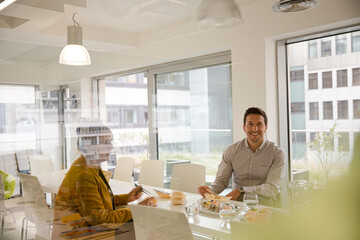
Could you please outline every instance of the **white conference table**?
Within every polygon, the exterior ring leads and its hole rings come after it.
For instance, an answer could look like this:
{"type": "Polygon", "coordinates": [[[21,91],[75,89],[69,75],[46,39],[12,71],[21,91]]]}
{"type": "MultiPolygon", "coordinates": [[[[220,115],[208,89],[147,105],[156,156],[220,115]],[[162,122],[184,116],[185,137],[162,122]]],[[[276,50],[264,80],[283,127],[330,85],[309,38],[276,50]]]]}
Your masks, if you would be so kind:
{"type": "MultiPolygon", "coordinates": [[[[209,236],[213,238],[220,239],[231,239],[231,233],[229,229],[220,227],[222,220],[217,216],[200,212],[195,222],[189,220],[189,224],[192,231],[209,236]]],[[[66,170],[59,171],[37,175],[44,192],[49,193],[57,194],[60,186],[66,173],[66,170]]],[[[184,212],[184,205],[171,205],[170,199],[159,198],[151,186],[142,185],[145,189],[151,192],[157,199],[157,207],[164,209],[181,212],[184,212]]],[[[109,183],[111,187],[114,194],[123,194],[128,192],[135,187],[132,182],[128,182],[111,179],[109,183]]],[[[196,198],[200,199],[202,197],[198,194],[186,193],[185,194],[187,198],[196,198]]],[[[154,188],[157,189],[162,190],[162,188],[156,187],[154,188]]],[[[147,197],[143,193],[143,198],[147,197]]]]}

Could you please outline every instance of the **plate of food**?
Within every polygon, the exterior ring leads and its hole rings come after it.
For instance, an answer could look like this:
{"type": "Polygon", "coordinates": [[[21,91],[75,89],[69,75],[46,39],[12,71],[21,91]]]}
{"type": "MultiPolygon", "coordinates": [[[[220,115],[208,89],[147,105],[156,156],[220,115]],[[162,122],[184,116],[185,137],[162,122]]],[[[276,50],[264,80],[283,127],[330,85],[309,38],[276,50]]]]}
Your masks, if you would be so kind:
{"type": "Polygon", "coordinates": [[[244,214],[242,218],[239,220],[246,222],[255,224],[264,223],[268,223],[273,221],[284,215],[279,210],[272,208],[253,208],[251,209],[247,209],[244,214]]]}
{"type": "MultiPolygon", "coordinates": [[[[219,216],[219,212],[220,204],[224,201],[212,200],[207,199],[204,199],[200,200],[200,212],[207,214],[219,216]]],[[[234,202],[235,211],[238,213],[242,212],[244,209],[244,207],[242,207],[240,202],[234,202]]]]}

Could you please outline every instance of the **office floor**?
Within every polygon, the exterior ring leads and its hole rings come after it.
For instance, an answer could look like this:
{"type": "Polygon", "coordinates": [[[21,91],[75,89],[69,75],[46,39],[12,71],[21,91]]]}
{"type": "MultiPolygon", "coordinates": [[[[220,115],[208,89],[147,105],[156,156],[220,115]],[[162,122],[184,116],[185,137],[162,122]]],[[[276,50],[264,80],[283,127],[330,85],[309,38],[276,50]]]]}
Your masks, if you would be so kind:
{"type": "MultiPolygon", "coordinates": [[[[14,213],[16,222],[14,224],[12,216],[8,212],[5,218],[5,227],[4,232],[2,238],[0,235],[0,240],[19,240],[21,239],[21,235],[22,221],[24,217],[24,213],[22,212],[16,212],[14,213]],[[14,229],[6,229],[8,228],[16,228],[14,229]]],[[[29,222],[28,232],[27,239],[34,239],[35,237],[35,228],[33,224],[29,222]]]]}

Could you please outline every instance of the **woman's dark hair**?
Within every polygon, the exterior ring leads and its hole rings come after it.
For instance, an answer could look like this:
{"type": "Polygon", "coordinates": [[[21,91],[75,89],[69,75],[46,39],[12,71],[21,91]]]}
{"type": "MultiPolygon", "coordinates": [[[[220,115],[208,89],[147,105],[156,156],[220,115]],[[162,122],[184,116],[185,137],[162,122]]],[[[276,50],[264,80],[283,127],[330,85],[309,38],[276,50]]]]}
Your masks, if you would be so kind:
{"type": "Polygon", "coordinates": [[[267,126],[268,120],[266,113],[261,109],[257,107],[251,107],[247,109],[244,115],[243,122],[244,126],[246,122],[246,117],[251,114],[255,114],[263,116],[265,122],[265,126],[267,126]]]}

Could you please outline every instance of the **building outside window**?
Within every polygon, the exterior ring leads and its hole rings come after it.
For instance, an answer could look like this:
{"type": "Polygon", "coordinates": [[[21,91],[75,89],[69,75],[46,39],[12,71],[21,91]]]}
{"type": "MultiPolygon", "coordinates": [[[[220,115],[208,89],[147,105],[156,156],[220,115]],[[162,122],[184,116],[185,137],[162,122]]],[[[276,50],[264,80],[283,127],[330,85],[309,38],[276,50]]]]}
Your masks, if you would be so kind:
{"type": "Polygon", "coordinates": [[[344,101],[338,101],[337,104],[338,119],[346,119],[350,118],[348,116],[348,101],[346,100],[342,100],[344,101]]]}
{"type": "Polygon", "coordinates": [[[351,85],[356,86],[360,86],[360,68],[353,68],[352,70],[353,84],[351,85]]]}
{"type": "Polygon", "coordinates": [[[319,109],[318,102],[310,102],[309,105],[309,113],[310,111],[309,119],[312,120],[318,120],[319,118],[319,109]]]}
{"type": "Polygon", "coordinates": [[[344,54],[347,52],[347,39],[345,34],[341,35],[336,36],[336,53],[337,55],[344,54]]]}
{"type": "Polygon", "coordinates": [[[357,100],[353,100],[353,118],[356,119],[360,119],[360,99],[355,99],[357,100]]]}
{"type": "Polygon", "coordinates": [[[325,101],[327,102],[323,102],[323,118],[324,120],[333,119],[333,105],[332,101],[325,101]]]}
{"type": "Polygon", "coordinates": [[[358,32],[354,32],[351,34],[352,44],[352,52],[359,52],[360,50],[360,31],[356,31],[358,32]]]}
{"type": "Polygon", "coordinates": [[[308,51],[309,59],[313,59],[317,58],[317,40],[312,40],[314,41],[309,41],[308,44],[308,51]]]}
{"type": "MultiPolygon", "coordinates": [[[[290,147],[290,163],[291,169],[297,169],[309,172],[310,180],[316,185],[324,187],[327,183],[327,177],[336,178],[346,172],[351,161],[351,155],[346,152],[353,152],[356,136],[360,134],[360,104],[359,91],[360,81],[359,77],[360,71],[360,51],[354,52],[346,51],[346,41],[352,40],[353,48],[357,43],[358,34],[349,33],[329,37],[332,33],[322,38],[314,39],[310,36],[311,40],[307,41],[292,43],[292,39],[285,43],[287,56],[287,68],[289,75],[287,84],[289,92],[288,98],[290,119],[289,128],[290,147]],[[316,41],[321,44],[321,55],[327,58],[317,58],[315,62],[310,55],[312,46],[316,41]],[[307,76],[307,84],[303,85],[300,78],[296,81],[296,70],[304,70],[304,76],[307,76]],[[306,142],[302,143],[301,133],[305,133],[306,142]],[[308,52],[308,58],[304,58],[303,52],[308,52]],[[347,69],[351,69],[349,80],[347,74],[347,69]],[[337,47],[331,55],[332,46],[337,47]],[[304,113],[301,108],[303,102],[305,107],[304,113]],[[321,156],[331,156],[327,160],[321,156]],[[317,143],[325,143],[322,145],[316,147],[317,143]],[[321,82],[317,82],[320,76],[321,82]],[[336,56],[340,53],[342,57],[336,56]]],[[[278,100],[283,101],[281,95],[278,100]]]]}
{"type": "Polygon", "coordinates": [[[341,70],[337,70],[337,87],[346,87],[348,86],[347,75],[347,70],[345,69],[341,70]]]}
{"type": "Polygon", "coordinates": [[[318,74],[316,73],[312,73],[308,75],[309,77],[309,89],[318,89],[318,74]]]}
{"type": "Polygon", "coordinates": [[[321,57],[324,57],[331,56],[331,38],[329,37],[327,38],[325,38],[321,39],[321,57]]]}
{"type": "Polygon", "coordinates": [[[322,75],[322,87],[325,88],[332,88],[332,72],[330,71],[326,72],[323,72],[322,75]]]}

